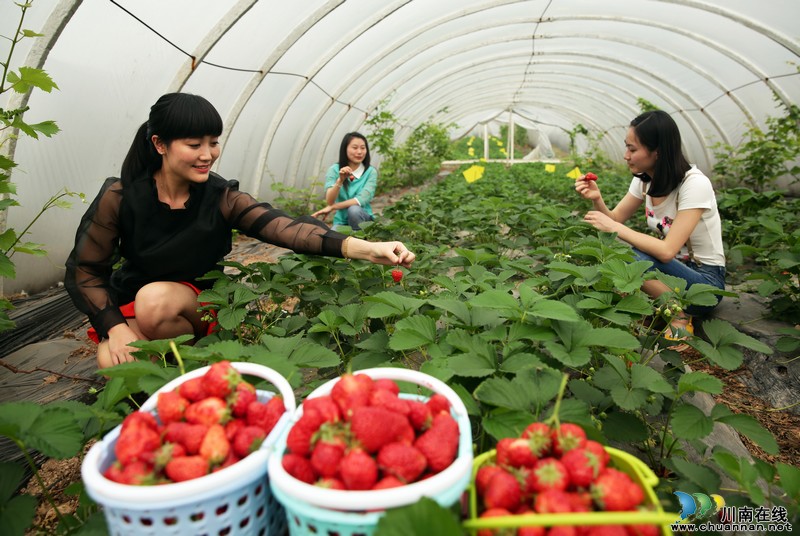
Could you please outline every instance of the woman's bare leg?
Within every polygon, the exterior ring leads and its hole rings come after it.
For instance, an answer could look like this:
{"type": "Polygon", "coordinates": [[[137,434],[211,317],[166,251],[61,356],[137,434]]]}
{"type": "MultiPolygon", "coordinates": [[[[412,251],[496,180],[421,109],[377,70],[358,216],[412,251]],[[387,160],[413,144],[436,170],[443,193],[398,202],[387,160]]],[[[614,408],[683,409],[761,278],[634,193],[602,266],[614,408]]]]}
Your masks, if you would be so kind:
{"type": "Polygon", "coordinates": [[[136,294],[135,305],[136,319],[141,333],[146,340],[164,339],[171,338],[186,334],[197,336],[204,334],[208,324],[202,320],[202,313],[198,311],[199,305],[195,292],[189,287],[180,283],[172,282],[156,282],[145,286],[136,294]]]}

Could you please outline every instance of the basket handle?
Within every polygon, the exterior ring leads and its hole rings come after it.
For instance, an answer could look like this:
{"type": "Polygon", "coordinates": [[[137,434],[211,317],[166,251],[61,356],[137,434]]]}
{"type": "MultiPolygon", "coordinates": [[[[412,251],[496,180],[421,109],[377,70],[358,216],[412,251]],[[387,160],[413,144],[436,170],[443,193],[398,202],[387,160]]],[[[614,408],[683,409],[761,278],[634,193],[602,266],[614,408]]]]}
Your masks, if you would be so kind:
{"type": "MultiPolygon", "coordinates": [[[[450,403],[451,409],[456,415],[466,417],[468,416],[467,410],[462,400],[447,384],[429,375],[410,369],[387,367],[380,367],[355,371],[354,374],[365,374],[374,379],[387,379],[412,383],[427,388],[434,392],[445,396],[450,403]]],[[[341,379],[338,378],[319,387],[306,397],[313,398],[330,394],[334,385],[341,379]]]]}
{"type": "MultiPolygon", "coordinates": [[[[289,414],[293,414],[296,409],[296,400],[291,386],[283,375],[268,367],[256,363],[244,362],[231,362],[231,365],[241,373],[261,378],[268,381],[277,388],[283,399],[286,410],[289,414]]],[[[139,408],[144,411],[155,411],[159,393],[173,390],[186,381],[190,379],[204,375],[210,368],[210,365],[193,370],[170,381],[158,390],[139,408]]]]}

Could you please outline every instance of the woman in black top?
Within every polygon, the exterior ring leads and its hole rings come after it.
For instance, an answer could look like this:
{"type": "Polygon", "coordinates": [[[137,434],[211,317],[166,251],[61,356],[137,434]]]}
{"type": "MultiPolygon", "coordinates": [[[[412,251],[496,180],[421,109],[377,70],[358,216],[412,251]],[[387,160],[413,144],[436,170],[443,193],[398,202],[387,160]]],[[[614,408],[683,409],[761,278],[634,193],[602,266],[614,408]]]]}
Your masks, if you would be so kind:
{"type": "Polygon", "coordinates": [[[190,333],[200,337],[208,332],[208,324],[202,320],[196,295],[212,283],[197,279],[215,268],[232,249],[231,229],[237,229],[247,235],[301,253],[368,260],[377,264],[410,266],[416,256],[400,242],[371,242],[343,235],[308,215],[295,219],[239,190],[237,181],[229,181],[210,171],[220,153],[219,140],[224,125],[216,109],[203,97],[181,93],[164,94],[151,108],[148,121],[139,128],[122,166],[120,178],[108,178],[81,220],[74,247],[66,263],[65,285],[76,307],[88,315],[99,343],[97,360],[100,369],[133,360],[130,341],[164,339],[190,333]],[[121,258],[125,262],[116,270],[112,269],[121,258]]]}

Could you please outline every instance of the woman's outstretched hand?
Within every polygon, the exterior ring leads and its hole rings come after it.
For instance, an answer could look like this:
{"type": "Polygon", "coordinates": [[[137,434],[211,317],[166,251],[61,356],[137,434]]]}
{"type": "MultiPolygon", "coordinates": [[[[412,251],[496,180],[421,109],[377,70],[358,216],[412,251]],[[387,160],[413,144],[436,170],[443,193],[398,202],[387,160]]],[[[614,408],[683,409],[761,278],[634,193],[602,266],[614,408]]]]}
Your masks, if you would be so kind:
{"type": "Polygon", "coordinates": [[[617,222],[605,214],[599,211],[589,211],[584,217],[584,221],[590,224],[597,229],[604,232],[619,232],[619,226],[617,222]]]}
{"type": "Polygon", "coordinates": [[[112,364],[116,365],[121,363],[135,361],[136,359],[131,353],[139,350],[134,347],[128,346],[129,343],[140,339],[136,333],[126,324],[120,324],[113,327],[109,331],[108,347],[112,364]]]}
{"type": "Polygon", "coordinates": [[[328,215],[334,210],[332,206],[328,205],[312,214],[311,216],[320,220],[325,221],[328,215]]]}
{"type": "Polygon", "coordinates": [[[391,265],[400,265],[409,268],[417,256],[412,252],[401,242],[396,241],[394,242],[375,242],[371,243],[372,247],[368,260],[376,264],[391,265]]]}
{"type": "Polygon", "coordinates": [[[391,266],[395,266],[399,265],[409,268],[417,256],[407,248],[403,243],[398,241],[384,242],[371,242],[350,236],[348,246],[347,255],[349,258],[367,260],[376,264],[391,266]]]}

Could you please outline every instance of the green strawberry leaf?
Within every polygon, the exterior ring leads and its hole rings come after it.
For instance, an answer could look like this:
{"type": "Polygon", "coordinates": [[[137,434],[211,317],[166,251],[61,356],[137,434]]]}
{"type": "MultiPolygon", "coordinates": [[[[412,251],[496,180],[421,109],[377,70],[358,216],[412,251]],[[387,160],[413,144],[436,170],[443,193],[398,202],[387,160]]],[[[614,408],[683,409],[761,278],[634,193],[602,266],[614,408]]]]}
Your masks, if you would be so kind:
{"type": "Polygon", "coordinates": [[[713,426],[713,420],[705,415],[700,409],[693,405],[689,404],[682,404],[675,409],[672,416],[671,422],[673,433],[678,437],[682,439],[699,439],[707,436],[712,432],[713,426]]]}
{"type": "Polygon", "coordinates": [[[377,536],[406,536],[412,534],[434,534],[438,536],[463,536],[463,531],[460,523],[452,511],[440,505],[432,499],[425,497],[417,502],[400,508],[390,509],[381,517],[373,534],[377,536]]]}

